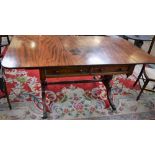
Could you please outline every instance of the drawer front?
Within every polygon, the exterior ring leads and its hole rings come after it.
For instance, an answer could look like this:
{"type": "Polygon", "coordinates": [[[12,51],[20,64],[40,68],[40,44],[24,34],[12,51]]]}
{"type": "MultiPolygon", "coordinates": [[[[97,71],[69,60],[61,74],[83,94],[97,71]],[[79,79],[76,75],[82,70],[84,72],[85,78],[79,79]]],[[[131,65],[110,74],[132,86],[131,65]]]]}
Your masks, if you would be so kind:
{"type": "Polygon", "coordinates": [[[77,66],[79,67],[65,67],[59,68],[61,67],[53,68],[45,69],[45,72],[46,76],[62,76],[67,75],[65,76],[70,75],[88,75],[90,71],[89,67],[81,67],[77,66]]]}
{"type": "Polygon", "coordinates": [[[126,65],[119,65],[121,66],[117,65],[119,66],[96,66],[91,68],[91,74],[100,74],[98,73],[103,74],[107,74],[105,73],[109,74],[107,73],[114,74],[119,73],[117,74],[122,73],[127,73],[129,69],[130,68],[126,65]]]}
{"type": "Polygon", "coordinates": [[[82,66],[66,67],[57,67],[53,68],[45,69],[45,75],[48,77],[65,76],[71,76],[88,75],[95,75],[100,74],[104,75],[105,74],[109,75],[108,74],[112,75],[117,74],[127,74],[131,72],[132,72],[132,71],[128,65],[108,65],[104,66],[82,66]]]}

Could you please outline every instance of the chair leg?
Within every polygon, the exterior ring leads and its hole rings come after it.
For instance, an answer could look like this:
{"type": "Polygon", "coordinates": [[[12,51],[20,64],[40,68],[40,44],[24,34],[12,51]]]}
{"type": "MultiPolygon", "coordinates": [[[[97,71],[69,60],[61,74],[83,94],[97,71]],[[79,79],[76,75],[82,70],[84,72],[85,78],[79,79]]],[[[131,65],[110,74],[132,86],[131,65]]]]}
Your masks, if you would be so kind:
{"type": "Polygon", "coordinates": [[[143,91],[147,85],[149,81],[148,78],[144,83],[144,84],[139,94],[140,95],[138,95],[136,100],[138,101],[143,91]]]}
{"type": "Polygon", "coordinates": [[[2,37],[0,35],[0,53],[1,55],[2,46],[1,48],[2,37]]]}
{"type": "Polygon", "coordinates": [[[145,67],[144,64],[139,74],[137,79],[133,85],[133,87],[136,86],[136,85],[143,73],[145,67]]]}
{"type": "Polygon", "coordinates": [[[10,44],[10,40],[8,34],[7,37],[6,35],[8,44],[10,44]]]}
{"type": "Polygon", "coordinates": [[[142,47],[143,43],[143,41],[137,40],[135,40],[134,45],[140,48],[142,47]]]}

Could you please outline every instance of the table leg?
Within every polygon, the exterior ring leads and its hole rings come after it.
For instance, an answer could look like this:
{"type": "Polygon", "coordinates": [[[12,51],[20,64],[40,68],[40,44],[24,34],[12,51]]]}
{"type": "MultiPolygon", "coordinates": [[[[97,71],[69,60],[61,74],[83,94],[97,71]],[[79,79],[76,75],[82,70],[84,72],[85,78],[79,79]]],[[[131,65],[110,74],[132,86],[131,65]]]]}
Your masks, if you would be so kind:
{"type": "Polygon", "coordinates": [[[48,117],[47,114],[46,101],[45,91],[46,85],[45,78],[45,74],[44,69],[40,69],[39,72],[40,70],[40,76],[41,88],[42,96],[43,110],[43,117],[41,118],[46,119],[48,117]]]}
{"type": "Polygon", "coordinates": [[[46,101],[45,91],[45,87],[46,87],[44,83],[40,84],[42,85],[42,95],[43,109],[43,117],[41,118],[46,119],[48,117],[47,114],[46,101]]]}
{"type": "Polygon", "coordinates": [[[112,109],[113,110],[115,111],[116,110],[116,106],[112,103],[109,96],[110,96],[111,92],[111,88],[110,81],[112,80],[113,76],[111,75],[103,75],[105,76],[101,76],[102,80],[102,81],[104,84],[106,88],[107,93],[107,97],[109,102],[112,109]]]}

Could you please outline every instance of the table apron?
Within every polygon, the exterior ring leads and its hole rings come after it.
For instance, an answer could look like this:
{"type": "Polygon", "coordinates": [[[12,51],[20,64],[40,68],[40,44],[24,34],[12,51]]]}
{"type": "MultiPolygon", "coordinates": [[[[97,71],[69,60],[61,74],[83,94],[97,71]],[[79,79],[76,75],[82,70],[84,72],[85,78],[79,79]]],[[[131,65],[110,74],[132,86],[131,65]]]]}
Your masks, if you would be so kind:
{"type": "Polygon", "coordinates": [[[107,75],[124,74],[131,75],[133,71],[135,65],[108,65],[106,66],[80,66],[72,67],[74,66],[60,67],[56,67],[46,68],[44,69],[44,73],[47,78],[53,77],[57,77],[74,76],[81,76],[92,75],[96,75],[100,74],[103,75],[107,75]]]}

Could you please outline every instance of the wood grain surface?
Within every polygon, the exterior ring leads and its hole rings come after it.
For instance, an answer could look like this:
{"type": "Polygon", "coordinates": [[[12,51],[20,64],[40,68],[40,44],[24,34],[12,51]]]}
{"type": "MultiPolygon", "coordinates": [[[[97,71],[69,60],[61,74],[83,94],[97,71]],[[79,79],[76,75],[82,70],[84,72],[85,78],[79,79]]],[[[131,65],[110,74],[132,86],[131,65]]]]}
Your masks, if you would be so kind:
{"type": "Polygon", "coordinates": [[[155,63],[155,57],[148,55],[143,50],[136,47],[132,44],[125,40],[116,36],[112,37],[100,36],[56,36],[34,35],[30,36],[28,35],[26,36],[14,36],[9,47],[7,52],[2,62],[2,65],[7,68],[46,68],[50,67],[69,66],[78,66],[105,65],[128,64],[140,64],[155,63]]]}

